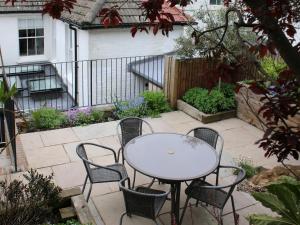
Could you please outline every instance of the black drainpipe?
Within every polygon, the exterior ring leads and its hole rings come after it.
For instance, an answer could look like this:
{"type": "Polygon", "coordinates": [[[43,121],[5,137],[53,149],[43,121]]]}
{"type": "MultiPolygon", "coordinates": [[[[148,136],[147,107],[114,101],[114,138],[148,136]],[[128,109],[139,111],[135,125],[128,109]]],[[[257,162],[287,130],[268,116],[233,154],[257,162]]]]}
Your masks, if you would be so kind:
{"type": "Polygon", "coordinates": [[[75,51],[74,55],[75,54],[74,58],[75,64],[75,70],[74,68],[75,72],[75,106],[78,106],[78,51],[77,49],[78,45],[77,30],[74,26],[70,24],[69,27],[70,29],[74,31],[74,47],[75,51]]]}

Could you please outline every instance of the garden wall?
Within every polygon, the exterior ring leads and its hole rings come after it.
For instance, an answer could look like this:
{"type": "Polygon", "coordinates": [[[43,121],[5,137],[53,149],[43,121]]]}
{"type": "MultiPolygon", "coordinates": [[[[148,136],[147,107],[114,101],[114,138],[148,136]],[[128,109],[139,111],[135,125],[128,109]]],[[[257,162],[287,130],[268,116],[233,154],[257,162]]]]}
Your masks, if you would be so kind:
{"type": "Polygon", "coordinates": [[[210,89],[214,86],[219,82],[219,77],[223,82],[234,83],[242,80],[246,80],[253,79],[259,76],[257,70],[252,66],[246,64],[235,70],[231,72],[230,68],[224,68],[221,70],[216,69],[220,66],[220,61],[216,59],[212,58],[200,58],[180,59],[173,56],[165,56],[164,73],[164,90],[165,94],[169,101],[172,107],[176,107],[177,100],[181,98],[188,89],[195,87],[201,87],[210,89]]]}
{"type": "MultiPolygon", "coordinates": [[[[259,120],[260,118],[260,120],[264,121],[264,120],[261,115],[260,117],[259,115],[259,119],[255,116],[263,104],[264,103],[260,101],[261,96],[263,95],[258,95],[254,93],[249,89],[247,85],[244,84],[240,90],[236,95],[237,107],[237,117],[242,120],[253,125],[258,128],[262,130],[263,130],[263,127],[259,120]],[[248,106],[250,105],[251,107],[248,106]]],[[[300,129],[300,116],[298,115],[288,120],[287,123],[300,129]]]]}

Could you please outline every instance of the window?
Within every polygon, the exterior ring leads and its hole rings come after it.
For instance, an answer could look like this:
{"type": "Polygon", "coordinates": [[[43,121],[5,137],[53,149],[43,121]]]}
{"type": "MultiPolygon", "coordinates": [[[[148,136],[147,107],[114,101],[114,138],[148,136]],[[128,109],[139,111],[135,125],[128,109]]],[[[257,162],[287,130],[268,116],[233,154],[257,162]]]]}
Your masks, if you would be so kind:
{"type": "Polygon", "coordinates": [[[221,5],[222,1],[223,0],[210,0],[210,5],[221,5]]]}
{"type": "Polygon", "coordinates": [[[44,54],[44,33],[43,20],[41,19],[21,19],[23,20],[19,20],[19,48],[20,56],[42,55],[44,54]]]}

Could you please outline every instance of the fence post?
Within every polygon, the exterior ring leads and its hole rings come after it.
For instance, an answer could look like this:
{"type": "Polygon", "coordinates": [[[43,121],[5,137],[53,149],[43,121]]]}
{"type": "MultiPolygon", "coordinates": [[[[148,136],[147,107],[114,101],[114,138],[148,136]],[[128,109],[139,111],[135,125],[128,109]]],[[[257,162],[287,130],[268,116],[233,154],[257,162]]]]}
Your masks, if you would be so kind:
{"type": "Polygon", "coordinates": [[[179,72],[179,60],[174,57],[170,56],[165,56],[164,75],[164,92],[171,106],[171,107],[175,108],[177,105],[178,94],[178,90],[179,72]]]}
{"type": "Polygon", "coordinates": [[[6,142],[10,142],[11,148],[12,153],[13,155],[12,159],[14,164],[15,172],[17,172],[17,161],[16,142],[16,138],[15,116],[14,101],[11,99],[4,104],[5,111],[4,109],[4,115],[5,119],[4,124],[6,121],[7,133],[6,142]]]}

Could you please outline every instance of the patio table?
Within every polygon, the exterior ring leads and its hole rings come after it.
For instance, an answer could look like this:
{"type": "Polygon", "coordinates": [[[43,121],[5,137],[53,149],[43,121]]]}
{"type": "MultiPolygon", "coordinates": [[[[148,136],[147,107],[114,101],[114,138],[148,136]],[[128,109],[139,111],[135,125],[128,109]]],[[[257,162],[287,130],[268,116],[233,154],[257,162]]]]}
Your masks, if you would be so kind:
{"type": "Polygon", "coordinates": [[[188,181],[206,176],[215,170],[218,165],[218,156],[215,150],[207,143],[197,138],[180,134],[172,133],[154,133],[137,137],[130,141],[124,148],[124,157],[127,163],[133,168],[139,172],[147,176],[158,179],[163,182],[171,185],[171,217],[174,217],[178,225],[179,225],[180,198],[181,182],[188,181]]]}

